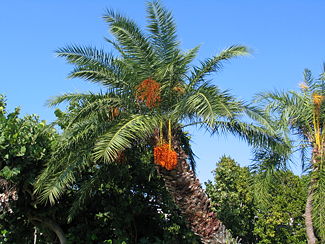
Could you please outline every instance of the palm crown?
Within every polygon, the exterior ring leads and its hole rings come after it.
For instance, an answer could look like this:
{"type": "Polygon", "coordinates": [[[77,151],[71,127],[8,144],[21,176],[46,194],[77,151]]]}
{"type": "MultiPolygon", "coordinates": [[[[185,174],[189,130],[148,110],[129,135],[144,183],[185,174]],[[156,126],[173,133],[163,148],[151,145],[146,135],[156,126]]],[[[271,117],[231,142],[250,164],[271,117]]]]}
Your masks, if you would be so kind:
{"type": "Polygon", "coordinates": [[[304,73],[304,82],[300,83],[300,92],[293,91],[285,92],[272,92],[259,94],[258,99],[259,100],[264,102],[267,113],[273,114],[273,118],[277,123],[278,127],[287,132],[291,131],[301,139],[300,149],[302,150],[303,162],[307,162],[306,153],[306,149],[310,148],[321,151],[325,141],[325,109],[324,104],[325,92],[324,73],[322,73],[318,80],[313,78],[310,71],[306,69],[304,73]]]}
{"type": "Polygon", "coordinates": [[[117,56],[92,47],[70,46],[57,50],[57,55],[64,58],[75,67],[68,77],[73,78],[81,78],[103,85],[106,91],[96,94],[92,93],[82,94],[69,93],[50,100],[49,104],[54,106],[67,100],[75,106],[65,118],[65,129],[53,160],[38,180],[38,191],[42,190],[42,200],[49,199],[52,203],[59,197],[65,187],[74,182],[75,178],[74,174],[75,170],[81,170],[89,164],[97,164],[103,161],[107,163],[118,161],[119,156],[124,150],[140,144],[155,146],[167,142],[170,151],[180,146],[191,160],[191,151],[185,134],[182,129],[187,124],[199,124],[214,133],[230,132],[239,136],[253,145],[270,145],[276,143],[278,139],[274,129],[267,121],[259,110],[236,99],[207,80],[208,75],[219,70],[223,62],[232,58],[249,54],[247,48],[243,46],[232,46],[224,50],[217,55],[204,61],[198,67],[191,64],[200,48],[196,47],[186,52],[181,51],[176,35],[176,28],[172,15],[157,2],[149,2],[147,6],[148,34],[144,33],[133,21],[112,11],[108,11],[104,18],[114,39],[105,39],[119,52],[117,56]],[[239,120],[241,115],[247,115],[252,119],[259,122],[262,126],[252,123],[246,123],[239,120]]]}
{"type": "Polygon", "coordinates": [[[299,139],[303,165],[310,162],[305,168],[311,170],[311,178],[306,206],[306,211],[305,215],[308,240],[311,243],[316,243],[316,237],[313,230],[315,226],[320,240],[325,240],[325,221],[323,215],[325,208],[325,204],[324,199],[325,195],[325,170],[324,166],[325,138],[325,73],[323,72],[318,79],[314,79],[310,71],[306,69],[304,73],[304,81],[300,85],[300,92],[293,91],[285,92],[278,92],[264,93],[259,95],[259,99],[265,103],[266,110],[272,115],[274,120],[280,129],[286,134],[293,132],[299,139]],[[308,157],[307,150],[311,150],[311,157],[308,157]]]}

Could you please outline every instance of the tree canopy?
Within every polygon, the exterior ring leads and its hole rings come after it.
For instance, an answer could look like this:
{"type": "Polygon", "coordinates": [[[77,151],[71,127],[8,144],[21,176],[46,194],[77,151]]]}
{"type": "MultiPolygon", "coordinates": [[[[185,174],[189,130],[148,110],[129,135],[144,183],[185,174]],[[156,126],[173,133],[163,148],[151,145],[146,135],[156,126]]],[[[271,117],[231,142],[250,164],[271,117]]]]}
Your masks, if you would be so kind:
{"type": "Polygon", "coordinates": [[[219,217],[232,232],[232,234],[241,238],[242,243],[276,243],[280,244],[285,243],[306,243],[304,220],[303,216],[304,212],[304,204],[306,197],[306,177],[301,178],[288,171],[278,171],[275,177],[274,174],[268,184],[262,184],[265,188],[262,196],[258,189],[261,183],[261,178],[265,178],[264,172],[253,172],[247,167],[240,167],[234,160],[229,157],[223,156],[218,162],[214,171],[214,181],[206,182],[207,192],[219,217]],[[263,199],[267,193],[267,199],[263,199]]]}

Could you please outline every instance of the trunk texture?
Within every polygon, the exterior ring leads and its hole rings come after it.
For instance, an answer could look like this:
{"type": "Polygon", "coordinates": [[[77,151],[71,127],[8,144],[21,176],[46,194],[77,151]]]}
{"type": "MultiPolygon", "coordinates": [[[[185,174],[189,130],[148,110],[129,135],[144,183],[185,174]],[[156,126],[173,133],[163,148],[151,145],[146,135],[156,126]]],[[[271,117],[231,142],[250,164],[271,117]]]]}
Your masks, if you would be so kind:
{"type": "MultiPolygon", "coordinates": [[[[314,187],[316,183],[316,179],[314,178],[312,173],[310,184],[308,189],[306,205],[305,212],[305,218],[306,232],[308,244],[313,244],[317,243],[317,239],[315,233],[313,223],[313,201],[314,187]]],[[[314,173],[315,172],[319,169],[318,160],[322,153],[315,147],[313,150],[312,161],[312,165],[314,173]]]]}
{"type": "Polygon", "coordinates": [[[48,219],[45,219],[43,223],[51,229],[57,236],[60,242],[60,244],[65,244],[67,243],[67,239],[66,239],[63,231],[59,225],[52,221],[48,219]]]}
{"type": "Polygon", "coordinates": [[[314,231],[313,225],[312,214],[312,209],[313,209],[312,205],[313,193],[312,184],[311,184],[308,191],[307,202],[306,200],[305,216],[306,234],[307,236],[308,244],[315,244],[317,241],[314,231]]]}
{"type": "Polygon", "coordinates": [[[210,200],[201,186],[199,181],[196,177],[194,173],[189,167],[186,161],[187,156],[181,148],[177,148],[176,150],[178,154],[178,163],[176,169],[169,171],[161,167],[158,170],[160,174],[164,178],[166,187],[175,202],[180,209],[184,217],[185,217],[193,232],[198,235],[203,243],[218,244],[229,243],[238,243],[237,240],[232,239],[230,234],[225,227],[210,208],[210,200]]]}

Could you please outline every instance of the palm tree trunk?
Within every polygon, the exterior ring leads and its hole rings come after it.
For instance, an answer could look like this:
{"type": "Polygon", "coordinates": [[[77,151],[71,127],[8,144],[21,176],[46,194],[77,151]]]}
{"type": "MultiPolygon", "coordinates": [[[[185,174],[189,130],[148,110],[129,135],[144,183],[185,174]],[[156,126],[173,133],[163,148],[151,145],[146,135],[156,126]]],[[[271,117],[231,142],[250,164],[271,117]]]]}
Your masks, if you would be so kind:
{"type": "Polygon", "coordinates": [[[315,244],[317,241],[314,231],[313,225],[312,214],[313,206],[312,208],[313,190],[313,181],[311,181],[311,185],[309,186],[306,204],[305,213],[305,218],[306,232],[308,243],[309,244],[315,244]]]}
{"type": "Polygon", "coordinates": [[[39,222],[51,230],[55,233],[60,243],[61,244],[66,244],[67,242],[67,240],[61,227],[56,223],[50,219],[38,217],[36,216],[33,216],[29,217],[30,222],[31,221],[35,221],[39,222]]]}
{"type": "MultiPolygon", "coordinates": [[[[305,213],[305,218],[306,232],[308,244],[313,244],[317,243],[317,237],[316,239],[313,223],[313,213],[312,215],[313,209],[313,201],[314,187],[316,183],[316,180],[312,172],[311,177],[310,184],[308,188],[307,198],[306,202],[305,213]]],[[[313,149],[312,162],[312,167],[315,173],[318,169],[318,164],[317,160],[319,156],[319,152],[316,147],[313,149]]]]}
{"type": "Polygon", "coordinates": [[[231,241],[230,242],[231,236],[214,212],[210,208],[210,200],[201,186],[199,181],[196,177],[194,173],[189,167],[186,161],[187,156],[182,149],[183,148],[177,147],[178,159],[178,164],[176,169],[169,171],[159,166],[158,170],[159,174],[163,177],[168,191],[186,219],[192,230],[196,234],[201,238],[202,243],[220,244],[227,243],[237,243],[236,239],[231,241]]]}

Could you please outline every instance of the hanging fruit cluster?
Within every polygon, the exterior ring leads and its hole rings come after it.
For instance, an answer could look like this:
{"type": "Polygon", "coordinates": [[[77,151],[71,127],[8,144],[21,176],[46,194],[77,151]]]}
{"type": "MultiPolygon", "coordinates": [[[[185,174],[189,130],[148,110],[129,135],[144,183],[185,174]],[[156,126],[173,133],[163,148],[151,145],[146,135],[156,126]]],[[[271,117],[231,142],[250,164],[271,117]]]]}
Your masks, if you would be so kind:
{"type": "Polygon", "coordinates": [[[138,101],[143,102],[144,102],[147,107],[150,108],[157,106],[160,101],[160,84],[156,81],[150,78],[148,78],[140,83],[137,87],[136,90],[137,88],[136,96],[138,101]]]}
{"type": "Polygon", "coordinates": [[[177,165],[177,153],[173,150],[172,149],[172,143],[171,126],[171,122],[172,121],[168,120],[168,143],[164,143],[162,125],[162,121],[161,123],[159,132],[160,136],[158,144],[154,149],[154,162],[159,165],[167,169],[167,170],[171,170],[175,168],[177,165]]]}
{"type": "Polygon", "coordinates": [[[324,96],[314,93],[313,96],[313,101],[316,106],[320,106],[324,99],[324,96]]]}
{"type": "Polygon", "coordinates": [[[321,147],[322,149],[322,141],[323,133],[321,129],[321,118],[320,120],[321,112],[321,105],[325,98],[325,97],[316,93],[314,93],[313,96],[314,109],[313,113],[313,122],[315,133],[315,140],[316,148],[320,149],[321,147]]]}
{"type": "Polygon", "coordinates": [[[112,108],[110,112],[111,112],[112,119],[113,118],[115,118],[119,116],[120,112],[119,108],[115,107],[113,108],[112,108]]]}
{"type": "Polygon", "coordinates": [[[155,163],[167,169],[167,170],[171,170],[175,168],[177,164],[177,154],[174,150],[170,149],[170,145],[168,144],[163,144],[159,146],[156,146],[154,149],[154,159],[155,163]]]}

